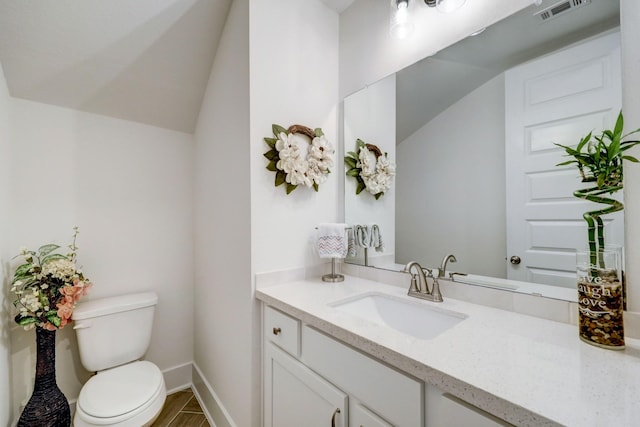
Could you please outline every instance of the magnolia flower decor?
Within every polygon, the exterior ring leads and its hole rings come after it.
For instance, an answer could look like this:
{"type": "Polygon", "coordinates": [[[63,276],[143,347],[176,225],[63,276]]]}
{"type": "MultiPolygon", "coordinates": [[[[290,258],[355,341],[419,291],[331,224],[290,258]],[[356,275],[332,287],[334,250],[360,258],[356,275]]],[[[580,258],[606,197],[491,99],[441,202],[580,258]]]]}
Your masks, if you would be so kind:
{"type": "Polygon", "coordinates": [[[276,173],[275,180],[275,187],[286,183],[286,194],[290,193],[300,185],[313,188],[318,191],[319,185],[325,182],[333,164],[335,151],[333,146],[326,138],[320,128],[313,130],[303,125],[293,125],[286,129],[279,125],[272,124],[273,138],[263,138],[270,148],[264,155],[269,161],[267,169],[276,173]],[[310,140],[310,145],[301,147],[296,140],[295,134],[306,135],[310,140]]]}
{"type": "Polygon", "coordinates": [[[61,329],[68,323],[78,300],[88,292],[92,285],[76,265],[77,250],[76,241],[78,233],[78,228],[74,227],[72,242],[68,247],[70,251],[65,255],[56,252],[61,246],[54,244],[43,245],[36,252],[23,247],[18,257],[22,257],[25,261],[16,269],[10,290],[17,296],[13,304],[19,310],[14,320],[26,330],[32,329],[37,326],[49,330],[61,329]]]}
{"type": "Polygon", "coordinates": [[[365,189],[377,199],[378,199],[387,191],[391,188],[392,179],[395,175],[395,164],[389,161],[386,153],[383,154],[377,146],[372,144],[368,144],[357,138],[357,152],[349,152],[345,158],[345,163],[348,168],[345,175],[354,177],[357,181],[356,194],[360,194],[365,189]]]}

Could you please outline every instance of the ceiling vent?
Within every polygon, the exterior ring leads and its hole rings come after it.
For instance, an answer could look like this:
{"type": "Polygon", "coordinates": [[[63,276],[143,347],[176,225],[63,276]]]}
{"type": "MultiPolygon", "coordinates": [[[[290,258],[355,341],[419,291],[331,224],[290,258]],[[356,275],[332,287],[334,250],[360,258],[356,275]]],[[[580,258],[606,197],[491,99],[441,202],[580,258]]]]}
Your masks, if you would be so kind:
{"type": "Polygon", "coordinates": [[[543,21],[547,21],[556,17],[574,10],[580,7],[590,4],[592,0],[564,0],[553,5],[535,14],[537,16],[543,21]]]}

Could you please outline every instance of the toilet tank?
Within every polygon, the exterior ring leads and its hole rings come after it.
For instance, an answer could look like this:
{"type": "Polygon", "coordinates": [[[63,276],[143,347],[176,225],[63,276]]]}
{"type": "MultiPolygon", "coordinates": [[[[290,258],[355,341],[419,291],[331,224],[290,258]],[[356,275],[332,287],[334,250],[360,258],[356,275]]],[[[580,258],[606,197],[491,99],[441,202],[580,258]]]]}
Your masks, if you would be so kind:
{"type": "Polygon", "coordinates": [[[86,301],[78,304],[73,312],[74,328],[76,332],[81,361],[84,367],[90,371],[99,371],[140,359],[146,352],[150,343],[155,307],[158,300],[157,294],[150,292],[104,298],[86,301]]]}

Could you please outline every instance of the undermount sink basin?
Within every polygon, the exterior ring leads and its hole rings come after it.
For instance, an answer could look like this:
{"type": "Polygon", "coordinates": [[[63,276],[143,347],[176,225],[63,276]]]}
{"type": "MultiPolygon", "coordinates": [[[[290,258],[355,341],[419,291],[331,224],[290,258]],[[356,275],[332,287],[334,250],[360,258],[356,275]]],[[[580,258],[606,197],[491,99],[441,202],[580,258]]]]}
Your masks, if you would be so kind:
{"type": "Polygon", "coordinates": [[[369,293],[353,298],[332,304],[335,309],[361,318],[382,326],[386,326],[419,339],[431,339],[466,319],[466,315],[435,307],[430,307],[426,302],[405,300],[385,294],[369,293]]]}

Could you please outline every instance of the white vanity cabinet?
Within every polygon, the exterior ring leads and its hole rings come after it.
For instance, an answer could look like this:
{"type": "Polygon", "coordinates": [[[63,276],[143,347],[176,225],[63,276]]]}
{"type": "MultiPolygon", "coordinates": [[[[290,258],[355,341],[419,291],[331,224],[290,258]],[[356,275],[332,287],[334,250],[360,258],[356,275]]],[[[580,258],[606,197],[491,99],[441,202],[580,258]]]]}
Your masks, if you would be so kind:
{"type": "Polygon", "coordinates": [[[508,424],[419,380],[376,360],[274,308],[263,305],[264,405],[264,427],[460,427],[464,426],[485,427],[500,427],[508,424]]]}
{"type": "Polygon", "coordinates": [[[264,408],[264,427],[347,427],[348,403],[347,395],[307,367],[297,359],[300,346],[300,324],[297,320],[269,307],[264,308],[263,328],[264,362],[263,366],[264,408]]]}
{"type": "Polygon", "coordinates": [[[301,323],[296,319],[265,305],[263,312],[264,378],[264,427],[346,427],[350,426],[365,427],[389,427],[394,426],[422,427],[422,384],[376,361],[301,323]],[[404,396],[399,400],[399,390],[404,390],[404,396]]]}
{"type": "Polygon", "coordinates": [[[385,421],[362,405],[356,402],[352,399],[350,406],[349,417],[349,426],[366,427],[394,427],[385,421]]]}
{"type": "Polygon", "coordinates": [[[486,412],[434,387],[427,387],[427,397],[426,426],[447,427],[460,427],[464,426],[483,427],[504,427],[512,425],[486,412]]]}
{"type": "Polygon", "coordinates": [[[301,359],[304,364],[350,395],[350,411],[357,413],[349,419],[369,420],[368,424],[349,424],[356,427],[383,426],[423,427],[424,384],[420,381],[404,374],[377,361],[307,325],[302,325],[302,348],[301,359]]]}
{"type": "Polygon", "coordinates": [[[348,398],[346,394],[316,374],[301,363],[269,342],[265,349],[265,396],[264,427],[299,427],[303,426],[316,427],[347,427],[346,419],[348,404],[348,398]]]}

